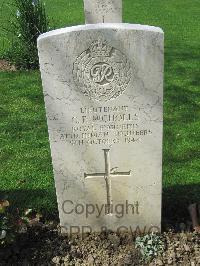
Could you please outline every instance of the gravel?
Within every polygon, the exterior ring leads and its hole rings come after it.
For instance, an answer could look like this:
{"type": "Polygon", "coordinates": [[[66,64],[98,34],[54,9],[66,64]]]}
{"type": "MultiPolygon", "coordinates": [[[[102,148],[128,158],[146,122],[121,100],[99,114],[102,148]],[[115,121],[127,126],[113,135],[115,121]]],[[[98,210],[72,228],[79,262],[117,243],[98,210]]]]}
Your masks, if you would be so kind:
{"type": "Polygon", "coordinates": [[[76,266],[83,265],[87,266],[100,265],[105,266],[112,265],[122,266],[131,265],[131,266],[138,265],[148,265],[152,266],[157,265],[189,265],[193,266],[200,265],[200,234],[189,232],[176,233],[171,230],[162,234],[165,241],[166,247],[164,253],[150,262],[146,263],[144,261],[139,250],[135,248],[135,239],[129,234],[117,234],[112,232],[106,233],[87,234],[81,237],[82,236],[74,235],[71,239],[67,236],[63,236],[58,232],[60,231],[57,225],[51,222],[50,224],[30,227],[27,232],[19,235],[15,242],[11,245],[0,249],[0,265],[18,265],[22,266],[35,265],[51,265],[76,266]]]}

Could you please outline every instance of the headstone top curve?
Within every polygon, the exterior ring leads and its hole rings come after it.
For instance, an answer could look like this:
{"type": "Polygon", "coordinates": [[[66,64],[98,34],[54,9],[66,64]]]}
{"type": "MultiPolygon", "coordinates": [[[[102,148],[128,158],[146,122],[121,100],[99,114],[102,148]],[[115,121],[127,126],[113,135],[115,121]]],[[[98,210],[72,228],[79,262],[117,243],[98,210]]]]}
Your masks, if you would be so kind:
{"type": "Polygon", "coordinates": [[[119,29],[124,30],[122,29],[130,30],[147,31],[161,33],[163,34],[164,33],[162,29],[158,27],[145,25],[138,24],[122,23],[100,23],[96,24],[91,24],[81,25],[69,27],[53,30],[52,31],[41,34],[38,38],[38,42],[43,39],[46,38],[58,35],[72,32],[88,30],[108,29],[119,29]]]}

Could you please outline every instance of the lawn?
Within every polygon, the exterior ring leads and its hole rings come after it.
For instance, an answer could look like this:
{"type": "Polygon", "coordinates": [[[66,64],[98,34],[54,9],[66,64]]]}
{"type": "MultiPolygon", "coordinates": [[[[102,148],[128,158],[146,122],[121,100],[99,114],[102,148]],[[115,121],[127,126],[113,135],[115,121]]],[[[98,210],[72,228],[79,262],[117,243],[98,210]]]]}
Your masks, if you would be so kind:
{"type": "MultiPolygon", "coordinates": [[[[200,151],[199,147],[200,111],[200,77],[199,73],[200,63],[200,21],[199,17],[200,11],[199,0],[124,0],[123,22],[154,25],[162,28],[165,33],[165,60],[164,113],[164,140],[163,163],[163,215],[169,218],[184,218],[187,213],[186,206],[191,202],[200,200],[200,151]]],[[[56,211],[56,200],[46,122],[40,75],[38,71],[19,71],[14,73],[0,72],[0,96],[1,100],[0,107],[0,132],[1,144],[0,193],[7,195],[16,206],[43,209],[50,213],[56,211]]],[[[46,9],[50,19],[51,26],[55,28],[84,23],[83,5],[81,0],[46,0],[46,9]]],[[[2,25],[7,25],[10,12],[9,2],[1,0],[1,19],[2,25]]],[[[0,56],[9,46],[9,39],[1,29],[0,42],[0,56]]]]}

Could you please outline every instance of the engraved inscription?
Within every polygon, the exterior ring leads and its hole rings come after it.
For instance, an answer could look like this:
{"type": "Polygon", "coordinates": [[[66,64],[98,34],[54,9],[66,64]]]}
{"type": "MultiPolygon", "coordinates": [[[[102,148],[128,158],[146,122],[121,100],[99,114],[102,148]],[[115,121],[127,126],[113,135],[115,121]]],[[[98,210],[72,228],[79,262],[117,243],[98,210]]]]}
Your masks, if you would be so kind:
{"type": "Polygon", "coordinates": [[[85,14],[86,20],[86,24],[103,23],[111,22],[116,23],[121,23],[122,21],[122,0],[84,0],[85,14]]]}
{"type": "Polygon", "coordinates": [[[109,14],[111,15],[109,16],[115,15],[119,13],[120,13],[118,2],[116,5],[116,0],[107,0],[101,1],[103,0],[97,0],[95,8],[95,13],[97,14],[101,14],[103,19],[102,23],[103,22],[105,22],[104,19],[105,21],[105,16],[109,14]]]}
{"type": "Polygon", "coordinates": [[[74,146],[87,145],[108,145],[124,143],[124,144],[128,144],[142,141],[152,135],[152,132],[151,128],[141,125],[141,120],[138,114],[140,110],[134,110],[137,112],[133,113],[128,105],[123,105],[119,106],[88,106],[80,107],[80,111],[75,114],[71,119],[71,129],[66,130],[64,127],[57,130],[53,133],[53,138],[55,142],[59,139],[60,141],[67,142],[74,146]]]}
{"type": "Polygon", "coordinates": [[[116,4],[116,0],[107,0],[101,1],[103,0],[97,0],[96,5],[96,13],[105,14],[109,12],[112,13],[110,12],[114,13],[115,11],[115,14],[118,10],[118,6],[116,4]]]}
{"type": "Polygon", "coordinates": [[[131,72],[130,63],[124,54],[120,51],[112,46],[108,45],[106,41],[98,40],[92,43],[88,49],[78,56],[74,63],[73,68],[73,74],[74,80],[78,88],[81,92],[92,100],[105,102],[109,100],[114,99],[121,95],[126,89],[130,81],[131,76],[131,72]]]}

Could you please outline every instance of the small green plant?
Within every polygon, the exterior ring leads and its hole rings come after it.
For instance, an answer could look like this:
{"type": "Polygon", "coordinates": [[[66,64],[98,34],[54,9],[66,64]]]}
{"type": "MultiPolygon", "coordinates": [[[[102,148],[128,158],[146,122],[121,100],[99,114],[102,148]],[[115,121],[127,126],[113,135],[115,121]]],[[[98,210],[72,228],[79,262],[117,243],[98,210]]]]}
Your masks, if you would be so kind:
{"type": "Polygon", "coordinates": [[[12,243],[14,241],[17,234],[17,233],[21,232],[25,232],[27,229],[28,221],[27,217],[21,217],[17,208],[16,211],[11,211],[9,208],[10,203],[6,200],[1,200],[0,203],[0,245],[4,245],[12,243]]]}
{"type": "Polygon", "coordinates": [[[10,243],[14,240],[13,228],[12,227],[10,224],[10,218],[7,212],[7,208],[9,207],[9,202],[6,200],[2,200],[4,201],[0,201],[0,245],[2,245],[10,243]]]}
{"type": "Polygon", "coordinates": [[[15,239],[17,235],[17,234],[26,232],[28,228],[28,226],[31,226],[38,225],[41,217],[41,215],[35,212],[31,209],[27,209],[21,215],[19,209],[14,210],[9,208],[10,203],[6,200],[0,200],[0,246],[6,245],[12,243],[15,239]]]}
{"type": "Polygon", "coordinates": [[[136,238],[136,242],[135,244],[137,248],[140,248],[140,251],[142,255],[145,260],[150,260],[159,255],[163,253],[165,247],[164,242],[161,236],[157,234],[152,232],[151,234],[148,234],[144,236],[138,237],[136,238]]]}
{"type": "Polygon", "coordinates": [[[46,14],[45,9],[44,3],[40,0],[14,0],[14,9],[16,13],[12,16],[11,23],[9,31],[11,33],[12,43],[11,47],[7,53],[7,58],[19,68],[29,69],[33,69],[38,68],[39,62],[38,58],[37,45],[37,39],[39,35],[49,30],[48,21],[46,14]]]}

